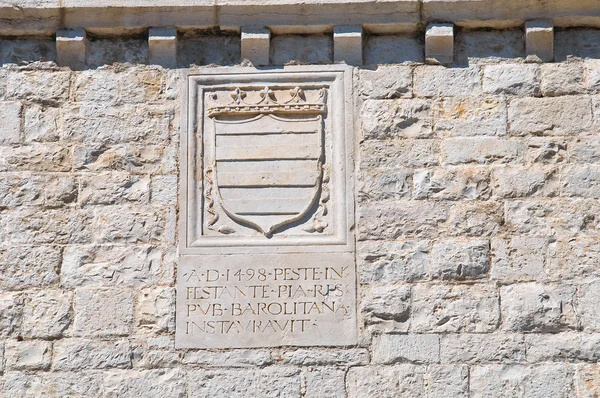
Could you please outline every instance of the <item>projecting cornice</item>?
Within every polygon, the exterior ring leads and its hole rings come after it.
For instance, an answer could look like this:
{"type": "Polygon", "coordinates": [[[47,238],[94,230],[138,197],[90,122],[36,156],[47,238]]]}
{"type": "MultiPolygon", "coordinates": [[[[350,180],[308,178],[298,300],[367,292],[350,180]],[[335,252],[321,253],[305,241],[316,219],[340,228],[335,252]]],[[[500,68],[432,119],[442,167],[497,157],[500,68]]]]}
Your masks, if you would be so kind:
{"type": "Polygon", "coordinates": [[[532,19],[552,20],[555,27],[580,26],[600,27],[600,1],[591,0],[389,0],[127,0],[0,0],[0,36],[11,36],[52,35],[59,29],[83,28],[90,32],[102,34],[119,34],[138,31],[155,26],[175,26],[180,30],[217,27],[238,30],[243,26],[268,27],[274,33],[316,33],[333,30],[334,25],[361,25],[369,33],[386,33],[415,30],[432,22],[451,22],[458,26],[473,28],[489,27],[500,28],[519,26],[532,19]]]}

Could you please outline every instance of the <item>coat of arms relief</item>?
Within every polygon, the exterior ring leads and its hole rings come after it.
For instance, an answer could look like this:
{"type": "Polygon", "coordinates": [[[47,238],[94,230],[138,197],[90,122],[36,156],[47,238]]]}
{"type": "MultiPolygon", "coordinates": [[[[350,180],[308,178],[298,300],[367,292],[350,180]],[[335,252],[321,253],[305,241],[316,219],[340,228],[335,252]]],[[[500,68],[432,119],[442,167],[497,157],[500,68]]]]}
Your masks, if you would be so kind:
{"type": "Polygon", "coordinates": [[[205,115],[203,147],[203,229],[206,236],[253,236],[268,239],[280,236],[325,235],[332,233],[332,214],[328,209],[331,196],[331,132],[328,124],[327,87],[315,85],[241,85],[232,88],[208,90],[204,93],[205,115]]]}

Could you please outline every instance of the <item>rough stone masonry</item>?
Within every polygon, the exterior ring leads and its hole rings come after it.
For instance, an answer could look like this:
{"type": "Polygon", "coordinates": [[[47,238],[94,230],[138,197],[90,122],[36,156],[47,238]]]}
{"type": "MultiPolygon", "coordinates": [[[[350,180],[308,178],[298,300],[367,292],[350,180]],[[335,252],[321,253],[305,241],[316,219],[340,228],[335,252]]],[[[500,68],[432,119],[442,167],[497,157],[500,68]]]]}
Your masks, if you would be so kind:
{"type": "Polygon", "coordinates": [[[253,2],[254,14],[235,1],[197,2],[189,10],[174,0],[172,9],[151,1],[131,7],[83,6],[76,1],[0,1],[0,311],[0,397],[192,397],[255,398],[522,397],[600,397],[600,40],[599,7],[592,1],[572,2],[429,1],[341,2],[271,5],[269,1],[253,2]],[[288,64],[334,64],[337,32],[356,65],[356,37],[363,52],[353,71],[353,110],[356,138],[355,155],[347,159],[356,166],[355,212],[358,344],[339,347],[296,347],[216,349],[175,349],[175,277],[179,255],[178,212],[180,153],[181,68],[201,72],[216,65],[252,68],[250,56],[275,68],[288,64]],[[537,45],[552,50],[553,61],[531,49],[527,32],[539,34],[537,45]],[[64,38],[75,41],[66,49],[57,44],[57,29],[84,29],[64,38]],[[147,33],[162,18],[177,29],[147,33]],[[161,62],[177,62],[169,68],[152,64],[153,50],[161,62]],[[333,25],[364,25],[361,29],[332,30],[333,25]],[[442,26],[428,31],[430,21],[452,23],[442,26]],[[262,29],[240,30],[245,21],[262,29]],[[427,54],[427,40],[438,40],[427,54]],[[534,18],[547,22],[525,26],[534,18]],[[344,7],[354,11],[344,20],[344,7]]]}

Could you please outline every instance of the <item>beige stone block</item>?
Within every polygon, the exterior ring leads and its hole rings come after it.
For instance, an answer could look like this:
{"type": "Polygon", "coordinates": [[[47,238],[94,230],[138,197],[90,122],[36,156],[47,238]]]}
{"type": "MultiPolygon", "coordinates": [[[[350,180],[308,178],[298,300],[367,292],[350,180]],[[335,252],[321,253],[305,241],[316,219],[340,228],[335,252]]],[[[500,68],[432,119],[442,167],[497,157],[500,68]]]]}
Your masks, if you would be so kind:
{"type": "Polygon", "coordinates": [[[149,31],[148,45],[149,53],[149,63],[151,64],[160,65],[167,68],[176,68],[177,64],[177,29],[174,27],[161,27],[159,28],[151,28],[149,31]]]}
{"type": "Polygon", "coordinates": [[[56,46],[58,62],[59,65],[69,67],[74,70],[81,70],[85,68],[88,48],[88,41],[85,29],[69,29],[67,30],[59,30],[56,34],[56,46]]]}
{"type": "Polygon", "coordinates": [[[241,40],[241,55],[242,59],[247,59],[256,66],[269,65],[270,41],[271,34],[268,28],[264,28],[242,27],[241,40]]]}
{"type": "Polygon", "coordinates": [[[526,22],[525,28],[526,34],[526,51],[527,55],[535,55],[543,61],[552,61],[554,57],[554,27],[551,20],[532,20],[526,22]]]}
{"type": "Polygon", "coordinates": [[[426,62],[437,64],[449,64],[453,62],[454,46],[454,25],[450,23],[432,23],[427,26],[425,37],[425,44],[426,62]]]}
{"type": "Polygon", "coordinates": [[[362,50],[362,26],[358,25],[351,25],[347,26],[336,26],[334,29],[333,41],[334,39],[334,62],[345,62],[350,65],[362,65],[363,61],[362,50]]]}

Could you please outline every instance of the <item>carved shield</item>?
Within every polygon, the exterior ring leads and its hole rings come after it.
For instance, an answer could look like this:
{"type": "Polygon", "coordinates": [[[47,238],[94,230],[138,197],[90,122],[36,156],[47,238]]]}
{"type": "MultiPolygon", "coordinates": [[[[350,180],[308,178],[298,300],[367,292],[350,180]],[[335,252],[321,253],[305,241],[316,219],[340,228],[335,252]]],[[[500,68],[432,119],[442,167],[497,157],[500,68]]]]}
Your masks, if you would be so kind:
{"type": "Polygon", "coordinates": [[[243,92],[238,90],[231,95],[237,102],[226,108],[212,110],[215,140],[214,151],[214,183],[218,201],[223,211],[235,222],[255,229],[268,237],[285,226],[298,222],[307,216],[314,208],[319,196],[323,173],[324,150],[323,145],[323,104],[309,104],[302,100],[302,91],[298,88],[291,90],[291,100],[283,103],[276,99],[268,87],[261,91],[263,100],[258,104],[252,104],[255,108],[249,107],[243,101],[243,92]]]}

